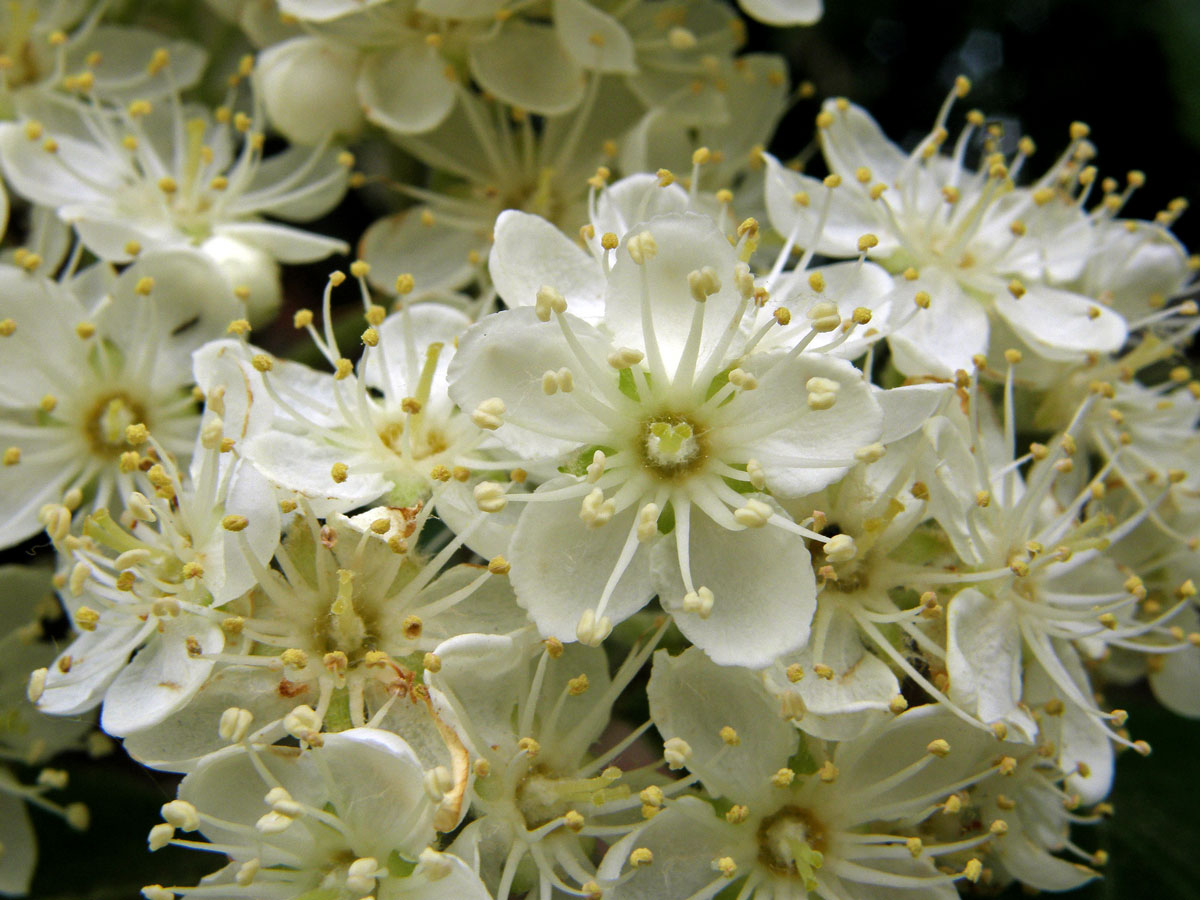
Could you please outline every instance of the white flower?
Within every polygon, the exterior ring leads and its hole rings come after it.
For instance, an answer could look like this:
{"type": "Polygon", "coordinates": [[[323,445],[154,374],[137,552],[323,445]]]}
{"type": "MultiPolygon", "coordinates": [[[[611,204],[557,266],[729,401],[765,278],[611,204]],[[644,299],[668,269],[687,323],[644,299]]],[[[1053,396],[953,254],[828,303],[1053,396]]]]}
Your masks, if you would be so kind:
{"type": "Polygon", "coordinates": [[[335,372],[318,372],[298,363],[273,358],[233,344],[214,345],[197,356],[197,378],[206,389],[220,382],[256,407],[252,424],[239,448],[244,457],[275,484],[305,496],[318,514],[359,508],[379,500],[401,508],[425,502],[439,483],[449,481],[460,457],[479,446],[481,432],[456,408],[447,395],[446,371],[455,353],[456,340],[471,322],[465,314],[440,303],[424,303],[407,306],[385,318],[382,307],[368,305],[363,350],[357,369],[344,358],[329,324],[332,281],[326,290],[324,312],[326,327],[323,337],[312,324],[312,312],[303,309],[296,314],[295,324],[305,327],[335,372]]]}
{"type": "Polygon", "coordinates": [[[753,297],[753,280],[737,252],[709,219],[693,214],[667,214],[633,227],[620,246],[594,261],[536,218],[511,211],[500,219],[491,263],[510,309],[476,323],[464,336],[450,374],[452,397],[519,459],[557,459],[569,474],[541,485],[530,495],[488,493],[486,509],[526,501],[511,548],[514,588],[544,634],[594,643],[658,592],[684,633],[720,662],[762,666],[805,641],[815,593],[804,537],[827,540],[783,515],[762,491],[785,497],[807,493],[837,479],[855,462],[855,452],[879,438],[883,415],[858,369],[824,354],[803,354],[804,341],[788,352],[754,354],[757,335],[739,331],[753,297]],[[562,278],[540,281],[547,272],[561,272],[562,278]]]}
{"type": "Polygon", "coordinates": [[[644,727],[592,757],[588,752],[606,733],[614,702],[641,668],[663,632],[662,628],[641,647],[633,650],[611,678],[603,650],[549,641],[541,645],[528,633],[511,637],[462,635],[437,647],[441,668],[425,672],[436,705],[461,733],[476,759],[469,808],[475,818],[456,839],[451,850],[472,861],[496,897],[509,897],[521,871],[533,865],[538,881],[530,896],[550,900],[562,891],[587,894],[595,869],[589,858],[591,842],[627,833],[642,802],[635,790],[658,778],[631,771],[629,781],[614,761],[639,737],[644,727]]]}
{"type": "Polygon", "coordinates": [[[8,266],[0,267],[0,346],[0,447],[5,448],[0,483],[7,504],[5,520],[0,525],[0,545],[12,545],[41,529],[39,510],[74,491],[73,507],[86,497],[94,508],[112,505],[118,512],[133,484],[134,451],[127,441],[127,427],[144,424],[166,452],[185,461],[191,454],[199,422],[190,393],[190,352],[222,331],[237,310],[220,277],[205,259],[189,253],[147,255],[116,277],[103,263],[61,284],[8,266]]]}
{"type": "Polygon", "coordinates": [[[230,285],[258,319],[279,305],[278,263],[310,262],[346,249],[343,242],[284,225],[262,221],[263,214],[296,221],[310,220],[330,210],[345,193],[352,157],[326,145],[310,149],[290,148],[267,158],[263,153],[264,139],[253,118],[224,106],[213,112],[184,104],[176,93],[157,101],[136,100],[122,109],[56,97],[30,109],[24,121],[0,125],[0,162],[11,187],[27,199],[57,209],[60,219],[73,225],[87,248],[106,261],[126,262],[144,250],[196,247],[223,267],[230,285]]]}
{"type": "Polygon", "coordinates": [[[1085,191],[1088,178],[1079,179],[1078,155],[1085,150],[1086,126],[1072,127],[1073,142],[1063,156],[1029,188],[1013,185],[1033,146],[1024,139],[1015,158],[989,154],[978,171],[970,171],[963,162],[973,134],[983,123],[982,115],[972,111],[949,159],[937,153],[947,136],[944,124],[953,100],[967,91],[963,78],[945,104],[933,131],[908,155],[889,142],[866,112],[844,100],[829,101],[818,118],[820,143],[832,175],[824,181],[790,171],[768,156],[768,206],[774,228],[801,246],[834,256],[866,255],[898,274],[910,268],[914,289],[926,291],[933,301],[930,311],[898,325],[890,342],[898,365],[906,374],[951,377],[957,368],[969,368],[971,356],[988,351],[989,318],[1005,323],[1033,350],[1047,358],[1080,360],[1088,353],[1119,349],[1127,334],[1123,317],[1093,299],[1053,285],[1079,276],[1096,242],[1095,229],[1072,191],[1085,191]],[[945,329],[953,325],[954,341],[947,341],[945,329]],[[1060,174],[1068,179],[1065,189],[1059,185],[1060,174]]]}
{"type": "Polygon", "coordinates": [[[614,845],[599,868],[609,897],[619,900],[672,896],[708,898],[733,884],[741,897],[817,896],[829,900],[867,895],[892,900],[915,897],[952,899],[958,896],[953,883],[969,873],[944,874],[934,867],[938,856],[977,847],[988,835],[925,843],[912,832],[951,794],[998,769],[987,758],[993,741],[934,706],[912,710],[860,737],[824,752],[816,742],[800,742],[794,727],[773,714],[773,702],[753,672],[714,665],[693,648],[676,657],[656,653],[648,694],[655,723],[663,737],[684,741],[691,751],[687,766],[726,811],[721,816],[713,805],[693,796],[672,801],[640,829],[614,845]]]}
{"type": "MultiPolygon", "coordinates": [[[[1109,723],[1122,723],[1123,713],[1100,711],[1079,656],[1100,657],[1108,646],[1150,652],[1172,638],[1168,623],[1180,606],[1152,612],[1138,608],[1145,591],[1140,579],[1120,570],[1104,549],[1136,527],[1146,513],[1137,509],[1126,518],[1110,520],[1101,506],[1103,470],[1083,484],[1072,484],[1065,499],[1054,495],[1076,466],[1078,426],[1092,400],[1085,401],[1063,434],[1050,445],[1032,444],[1029,454],[1017,455],[1011,421],[1013,365],[1006,381],[1005,434],[990,434],[980,423],[982,401],[975,386],[970,395],[970,423],[941,416],[924,425],[937,459],[928,477],[931,513],[944,529],[959,559],[952,571],[916,574],[915,582],[956,591],[946,604],[947,643],[944,660],[950,683],[948,700],[1015,739],[1032,740],[1039,730],[1030,709],[1045,702],[1073,713],[1062,725],[1073,733],[1058,746],[1061,768],[1070,775],[1079,756],[1109,758],[1104,735],[1145,752],[1148,748],[1116,733],[1109,723]],[[1067,742],[1089,748],[1081,751],[1067,748],[1067,742]],[[1044,686],[1033,689],[1030,678],[1044,686]]],[[[1069,785],[1090,802],[1106,795],[1110,771],[1101,764],[1069,777],[1069,785]]]]}
{"type": "Polygon", "coordinates": [[[446,563],[462,545],[461,535],[429,557],[416,547],[432,507],[378,508],[351,519],[334,515],[323,525],[309,513],[295,516],[275,557],[276,569],[237,532],[244,565],[252,569],[257,593],[246,602],[213,612],[212,620],[229,634],[224,643],[205,653],[204,687],[192,691],[196,699],[168,727],[133,738],[132,752],[166,768],[187,768],[199,747],[215,744],[215,720],[230,705],[249,710],[256,729],[278,738],[281,723],[297,704],[306,704],[331,731],[353,726],[412,727],[415,720],[437,732],[419,698],[409,690],[422,667],[438,665],[429,653],[443,641],[462,632],[503,633],[527,626],[503,574],[507,565],[501,558],[488,567],[464,564],[447,568],[446,563]],[[174,753],[170,747],[172,731],[187,735],[174,753]],[[207,677],[215,661],[222,666],[207,677]]]}
{"type": "Polygon", "coordinates": [[[206,55],[199,47],[187,41],[166,40],[159,34],[144,28],[99,24],[106,7],[83,0],[36,0],[6,7],[0,13],[0,44],[5,49],[0,61],[0,116],[11,119],[14,108],[60,89],[85,90],[108,100],[127,100],[135,96],[155,97],[174,89],[190,87],[198,79],[206,63],[206,55]]]}
{"type": "Polygon", "coordinates": [[[271,557],[279,540],[279,509],[272,488],[251,468],[222,451],[222,421],[210,415],[186,479],[152,436],[145,460],[163,459],[130,477],[131,485],[147,492],[130,491],[119,525],[103,507],[84,518],[80,535],[65,533],[71,514],[63,507],[49,507],[45,519],[65,562],[63,599],[80,633],[47,671],[38,707],[56,715],[73,715],[103,702],[102,727],[118,737],[157,724],[186,705],[206,681],[227,638],[221,626],[235,600],[256,585],[258,568],[271,557]]]}
{"type": "Polygon", "coordinates": [[[228,898],[295,898],[312,894],[336,900],[356,900],[370,896],[392,900],[436,900],[450,896],[473,900],[488,900],[487,892],[461,859],[432,850],[436,805],[429,793],[427,773],[407,743],[395,735],[375,729],[356,729],[324,736],[321,745],[302,749],[245,744],[211,755],[179,785],[179,799],[163,805],[164,823],[150,833],[152,850],[171,843],[208,850],[210,845],[174,834],[200,831],[230,862],[197,886],[147,887],[142,895],[151,898],[171,894],[204,897],[216,890],[228,898]]]}

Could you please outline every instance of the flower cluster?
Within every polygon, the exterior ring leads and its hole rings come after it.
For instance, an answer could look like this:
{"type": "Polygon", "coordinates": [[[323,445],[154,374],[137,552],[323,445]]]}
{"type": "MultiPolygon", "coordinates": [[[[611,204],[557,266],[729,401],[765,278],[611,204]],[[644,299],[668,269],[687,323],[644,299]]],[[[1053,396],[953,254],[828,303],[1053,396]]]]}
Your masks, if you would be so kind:
{"type": "MultiPolygon", "coordinates": [[[[1121,217],[1143,174],[1101,179],[1087,125],[1072,123],[1064,151],[1040,175],[1027,172],[1034,149],[971,109],[951,139],[969,82],[958,78],[928,133],[905,150],[848,99],[822,104],[807,167],[763,150],[790,102],[783,59],[741,52],[746,26],[732,6],[711,1],[212,0],[254,51],[210,66],[200,45],[105,21],[109,5],[79,2],[6,7],[0,166],[15,216],[0,272],[0,542],[49,564],[0,567],[4,682],[0,682],[0,893],[28,892],[35,854],[26,801],[86,827],[87,808],[45,799],[68,780],[56,767],[17,776],[83,741],[91,714],[139,765],[184,775],[147,844],[209,850],[226,862],[198,884],[146,885],[145,900],[212,897],[293,900],[848,898],[952,900],[972,884],[1069,891],[1099,876],[1105,854],[1081,849],[1072,830],[1106,815],[1117,750],[1150,751],[1102,689],[1142,678],[1167,709],[1200,718],[1200,384],[1183,354],[1200,324],[1189,256],[1171,232],[1181,201],[1150,222],[1121,217]],[[356,231],[358,256],[315,289],[284,287],[282,266],[346,253],[350,243],[305,229],[354,188],[383,216],[356,231]]],[[[770,26],[809,24],[822,12],[814,0],[741,0],[742,11],[770,26]]]]}

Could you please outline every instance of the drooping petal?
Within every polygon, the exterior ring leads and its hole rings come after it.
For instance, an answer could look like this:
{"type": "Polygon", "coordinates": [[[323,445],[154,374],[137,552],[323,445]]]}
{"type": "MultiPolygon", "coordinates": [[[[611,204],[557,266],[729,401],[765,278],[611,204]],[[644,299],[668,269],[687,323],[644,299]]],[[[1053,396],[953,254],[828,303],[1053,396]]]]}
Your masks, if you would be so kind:
{"type": "Polygon", "coordinates": [[[106,692],[101,722],[106,732],[118,736],[154,725],[184,705],[198,691],[214,665],[214,660],[192,652],[194,647],[204,654],[217,654],[224,646],[224,632],[212,621],[194,616],[180,616],[164,622],[164,630],[156,635],[117,676],[106,692]]]}
{"type": "Polygon", "coordinates": [[[988,596],[974,588],[966,588],[955,595],[947,606],[947,667],[950,678],[950,696],[953,701],[980,717],[987,725],[1002,721],[1016,738],[1018,733],[1024,740],[1033,740],[1037,733],[1037,726],[1028,713],[1018,707],[1022,696],[1021,635],[1015,609],[1006,599],[988,596]]]}

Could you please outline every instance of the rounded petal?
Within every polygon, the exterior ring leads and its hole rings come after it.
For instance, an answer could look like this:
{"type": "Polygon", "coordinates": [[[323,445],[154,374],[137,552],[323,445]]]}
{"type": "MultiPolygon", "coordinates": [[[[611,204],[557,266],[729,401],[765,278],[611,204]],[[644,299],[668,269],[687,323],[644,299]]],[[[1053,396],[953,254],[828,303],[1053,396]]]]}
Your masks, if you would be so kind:
{"type": "Polygon", "coordinates": [[[242,241],[266,252],[281,263],[297,263],[314,262],[335,254],[348,252],[349,248],[345,242],[286,225],[262,222],[223,223],[214,229],[214,234],[242,241]]]}
{"type": "Polygon", "coordinates": [[[759,675],[740,667],[721,667],[711,661],[697,648],[690,648],[673,658],[665,649],[655,652],[647,693],[652,717],[665,742],[678,737],[692,749],[685,766],[697,775],[713,795],[748,804],[770,793],[770,778],[798,748],[799,736],[792,724],[778,715],[778,703],[766,690],[759,675]],[[739,742],[729,747],[721,735],[725,728],[732,728],[739,742]]]}
{"type": "Polygon", "coordinates": [[[566,51],[581,68],[607,73],[634,74],[638,70],[633,42],[625,29],[616,19],[584,0],[553,0],[553,15],[558,37],[566,51]]]}
{"type": "Polygon", "coordinates": [[[973,370],[972,356],[987,352],[989,331],[987,314],[980,303],[967,295],[954,280],[932,269],[927,269],[917,281],[898,281],[890,299],[893,328],[887,339],[894,364],[905,375],[919,377],[924,375],[952,379],[958,369],[973,370]],[[922,290],[931,297],[930,307],[912,312],[916,295],[922,290]]]}
{"type": "Polygon", "coordinates": [[[857,171],[863,167],[869,169],[872,182],[881,182],[890,186],[896,184],[908,157],[904,152],[886,137],[874,119],[862,108],[854,104],[845,105],[844,110],[836,101],[827,101],[822,110],[832,114],[833,120],[829,126],[818,130],[822,150],[831,171],[841,175],[846,179],[857,179],[857,171]]]}
{"type": "Polygon", "coordinates": [[[1027,285],[1026,293],[1018,300],[1005,291],[998,291],[993,298],[995,310],[1037,353],[1050,359],[1074,360],[1090,352],[1108,353],[1120,349],[1127,336],[1126,323],[1121,315],[1081,295],[1040,285],[1027,285]]]}
{"type": "Polygon", "coordinates": [[[855,451],[879,441],[885,417],[862,373],[848,362],[821,354],[802,354],[791,359],[763,353],[743,361],[740,368],[759,377],[758,388],[737,397],[723,408],[726,420],[724,429],[736,458],[754,458],[762,465],[769,491],[780,497],[794,497],[815,492],[841,477],[853,462],[855,451]],[[815,377],[837,384],[834,406],[815,410],[799,399],[808,396],[807,384],[815,377]],[[764,436],[739,439],[743,429],[753,429],[757,421],[772,421],[778,425],[764,436]]]}
{"type": "Polygon", "coordinates": [[[217,654],[224,648],[224,632],[212,621],[195,616],[182,615],[159,623],[164,626],[118,675],[106,692],[101,722],[105,731],[117,737],[156,724],[189,701],[207,678],[215,661],[193,654],[192,647],[197,645],[204,654],[217,654]]]}
{"type": "Polygon", "coordinates": [[[300,702],[316,703],[316,698],[305,695],[285,696],[279,692],[281,674],[260,666],[232,666],[218,670],[205,681],[185,706],[172,712],[156,724],[124,736],[123,747],[135,760],[151,768],[168,771],[186,772],[193,770],[204,756],[222,749],[227,743],[218,733],[217,725],[226,708],[235,707],[248,709],[253,715],[252,732],[274,721],[280,721],[300,702]]]}
{"type": "Polygon", "coordinates": [[[403,134],[417,134],[434,129],[448,116],[456,101],[455,83],[446,76],[446,63],[437,50],[414,35],[412,39],[371,54],[364,60],[357,82],[358,95],[367,118],[382,127],[403,134]]]}
{"type": "Polygon", "coordinates": [[[356,92],[356,82],[361,58],[358,49],[315,37],[302,36],[271,46],[258,55],[255,72],[260,95],[271,123],[294,143],[311,145],[320,143],[331,135],[353,136],[362,128],[363,116],[356,92]],[[320,115],[313,115],[314,108],[322,111],[320,115]]]}
{"type": "Polygon", "coordinates": [[[56,715],[74,715],[90,709],[99,704],[106,690],[128,660],[130,655],[154,627],[153,623],[119,620],[111,625],[104,624],[103,620],[95,631],[82,633],[71,643],[48,670],[45,689],[37,704],[42,711],[56,715]]]}
{"type": "Polygon", "coordinates": [[[471,73],[480,86],[505,102],[542,115],[565,113],[583,101],[585,86],[581,68],[565,51],[554,28],[546,25],[532,24],[518,17],[511,17],[489,39],[471,44],[468,56],[471,73]]]}
{"type": "MultiPolygon", "coordinates": [[[[571,368],[578,383],[575,390],[587,390],[585,377],[557,322],[539,322],[533,308],[524,307],[487,316],[465,333],[449,370],[450,396],[464,411],[470,412],[486,401],[498,397],[506,407],[494,436],[508,448],[530,459],[554,457],[570,449],[591,443],[604,443],[609,434],[603,423],[571,399],[571,393],[558,392],[548,397],[543,388],[543,375],[549,371],[571,368]]],[[[565,318],[588,357],[604,368],[610,342],[595,328],[567,313],[565,318]]]]}
{"type": "MultiPolygon", "coordinates": [[[[816,605],[816,587],[807,549],[801,537],[772,526],[731,532],[693,508],[688,529],[691,578],[696,587],[706,586],[715,596],[711,612],[705,618],[682,609],[683,590],[678,578],[678,562],[663,564],[671,574],[658,585],[662,604],[673,613],[678,629],[718,665],[763,668],[782,655],[805,644],[816,605]]],[[[656,551],[661,557],[674,551],[668,546],[678,539],[678,534],[668,537],[656,551]]]]}
{"type": "Polygon", "coordinates": [[[689,273],[709,267],[716,273],[721,289],[707,297],[703,314],[703,332],[698,353],[702,365],[715,349],[740,301],[734,276],[738,260],[733,247],[711,218],[691,213],[663,215],[634,225],[615,252],[617,256],[608,280],[604,318],[617,344],[646,352],[654,339],[667,373],[675,372],[687,342],[696,305],[689,287],[689,273]],[[647,231],[657,244],[657,253],[639,266],[628,253],[628,239],[647,231]],[[647,334],[643,326],[643,293],[649,291],[653,335],[647,334]]]}
{"type": "Polygon", "coordinates": [[[957,593],[949,602],[947,610],[947,667],[950,678],[950,698],[988,724],[1001,722],[1018,732],[1023,739],[1032,741],[1037,733],[1037,725],[1028,714],[1018,706],[1022,696],[1022,640],[1016,611],[1011,603],[1001,598],[987,596],[975,588],[967,588],[957,593]]]}
{"type": "Polygon", "coordinates": [[[781,27],[812,24],[820,18],[823,12],[823,0],[739,0],[739,4],[744,12],[751,17],[766,24],[781,27]]]}
{"type": "Polygon", "coordinates": [[[753,833],[742,834],[741,826],[729,825],[715,813],[711,805],[698,797],[684,796],[673,802],[644,826],[612,846],[605,855],[597,873],[603,881],[614,885],[605,892],[615,900],[663,900],[667,898],[688,898],[692,900],[708,900],[728,884],[725,880],[717,878],[711,864],[712,860],[728,855],[731,848],[741,850],[733,857],[739,866],[752,864],[757,851],[753,833]],[[653,856],[652,864],[628,868],[621,877],[631,851],[642,847],[649,849],[653,856]]]}
{"type": "Polygon", "coordinates": [[[857,240],[865,233],[874,233],[880,241],[872,255],[884,256],[898,245],[880,212],[865,195],[847,185],[834,189],[831,198],[821,180],[795,172],[783,166],[771,154],[766,154],[767,165],[766,196],[768,216],[774,229],[784,236],[793,235],[798,246],[834,257],[857,256],[857,240]],[[827,201],[830,212],[822,225],[821,214],[827,201]],[[800,197],[808,202],[799,202],[800,197]]]}
{"type": "Polygon", "coordinates": [[[397,214],[378,219],[368,227],[359,244],[358,255],[371,265],[370,280],[379,290],[394,293],[397,276],[404,274],[411,275],[419,292],[458,289],[475,277],[476,266],[470,259],[472,253],[486,254],[487,242],[481,226],[480,232],[454,225],[443,224],[435,215],[432,220],[426,217],[427,207],[415,207],[397,214]]]}
{"type": "MultiPolygon", "coordinates": [[[[597,529],[589,529],[579,518],[581,498],[529,503],[521,516],[510,548],[511,578],[519,602],[528,612],[541,633],[568,642],[577,641],[577,628],[584,611],[595,608],[616,566],[639,511],[634,505],[615,515],[609,523],[597,529]]],[[[644,606],[655,593],[651,582],[649,552],[639,546],[614,588],[602,614],[617,624],[644,606]]],[[[542,487],[549,490],[562,484],[551,480],[542,487]]]]}
{"type": "Polygon", "coordinates": [[[514,210],[500,213],[494,229],[494,243],[488,261],[490,274],[498,294],[510,308],[534,305],[538,291],[544,286],[554,287],[566,298],[569,312],[589,322],[598,322],[604,315],[605,276],[598,262],[543,218],[514,210]]]}
{"type": "Polygon", "coordinates": [[[768,690],[780,698],[784,709],[800,729],[816,737],[828,740],[846,740],[856,737],[870,726],[873,720],[888,715],[889,701],[900,693],[899,683],[889,666],[865,648],[853,618],[839,609],[834,598],[820,605],[809,642],[799,653],[786,655],[765,673],[768,690]],[[799,664],[807,676],[792,683],[785,670],[793,664],[799,664]],[[822,664],[833,670],[832,678],[814,677],[814,664],[822,664]]]}
{"type": "Polygon", "coordinates": [[[4,850],[3,860],[0,864],[0,896],[24,896],[28,894],[37,858],[37,847],[36,838],[23,798],[4,791],[4,783],[14,778],[6,769],[0,769],[0,845],[4,850]]]}

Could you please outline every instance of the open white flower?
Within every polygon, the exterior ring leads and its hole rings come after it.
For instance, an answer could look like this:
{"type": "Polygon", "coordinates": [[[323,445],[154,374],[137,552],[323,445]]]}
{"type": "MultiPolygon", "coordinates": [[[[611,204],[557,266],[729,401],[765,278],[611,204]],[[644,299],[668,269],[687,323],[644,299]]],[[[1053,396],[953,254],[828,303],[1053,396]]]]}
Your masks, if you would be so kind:
{"type": "Polygon", "coordinates": [[[163,446],[151,437],[151,446],[129,452],[148,463],[131,467],[130,485],[146,492],[130,491],[119,524],[104,507],[85,517],[78,535],[69,533],[70,513],[65,507],[49,507],[43,517],[65,563],[63,600],[80,632],[38,681],[37,703],[44,712],[70,716],[103,703],[102,727],[117,737],[158,724],[187,704],[205,682],[227,637],[221,626],[230,606],[257,583],[255,567],[270,558],[279,540],[279,509],[273,490],[256,471],[225,452],[221,419],[210,416],[188,474],[180,473],[163,446]]]}
{"type": "Polygon", "coordinates": [[[483,435],[448,398],[446,376],[458,338],[471,322],[464,313],[437,302],[408,305],[385,318],[383,309],[370,303],[364,283],[361,288],[367,315],[362,358],[356,367],[343,356],[331,326],[331,289],[344,277],[339,271],[326,287],[324,302],[325,335],[318,333],[310,310],[298,311],[294,323],[306,329],[334,371],[321,373],[303,365],[254,352],[254,348],[229,342],[211,346],[197,356],[197,380],[207,389],[219,383],[256,409],[240,448],[242,455],[276,485],[304,496],[318,514],[361,508],[375,501],[406,508],[428,501],[436,486],[450,480],[461,456],[477,448],[483,435]]]}
{"type": "Polygon", "coordinates": [[[988,351],[989,319],[1004,321],[1028,347],[1047,358],[1080,360],[1089,352],[1115,351],[1125,340],[1126,326],[1122,316],[1090,297],[1056,286],[1081,274],[1097,239],[1093,224],[1078,202],[1095,175],[1082,176],[1078,161],[1088,130],[1080,122],[1072,127],[1072,143],[1060,159],[1029,188],[1013,184],[1034,147],[1026,138],[1012,160],[990,151],[978,171],[969,170],[964,161],[973,136],[984,124],[983,114],[972,111],[950,158],[938,154],[947,137],[945,123],[954,99],[965,95],[968,85],[962,78],[944,105],[933,130],[908,155],[889,142],[866,111],[843,100],[829,101],[818,118],[820,143],[832,175],[824,181],[794,172],[768,157],[768,204],[773,226],[791,240],[831,256],[848,256],[863,252],[896,274],[907,271],[934,300],[929,315],[918,315],[889,338],[897,364],[906,374],[951,377],[957,368],[969,368],[971,356],[988,351]],[[954,341],[947,341],[937,322],[954,324],[954,341]]]}
{"type": "Polygon", "coordinates": [[[1111,774],[1109,738],[1147,753],[1149,747],[1118,734],[1109,723],[1123,724],[1124,712],[1100,710],[1081,662],[1081,654],[1097,659],[1110,647],[1161,653],[1168,642],[1177,652],[1190,649],[1181,632],[1173,637],[1169,623],[1181,605],[1152,611],[1139,606],[1146,593],[1140,578],[1118,568],[1112,557],[1101,552],[1142,522],[1147,510],[1135,507],[1125,519],[1110,519],[1102,507],[1104,469],[1082,484],[1069,484],[1077,453],[1076,435],[1092,399],[1086,400],[1066,429],[1050,446],[1033,444],[1028,454],[1017,455],[1011,417],[1013,366],[1010,362],[1006,384],[1005,432],[991,435],[979,422],[987,414],[975,380],[970,396],[970,418],[936,418],[924,426],[938,459],[928,477],[931,513],[944,529],[958,557],[952,571],[930,572],[917,582],[954,592],[946,605],[947,642],[944,661],[949,679],[949,701],[1015,739],[1032,740],[1039,730],[1031,711],[1039,704],[1070,711],[1057,752],[1070,787],[1090,803],[1106,795],[1111,774]],[[1086,770],[1074,771],[1079,759],[1089,761],[1086,770]],[[1055,494],[1065,489],[1060,477],[1072,492],[1062,499],[1055,494]]]}
{"type": "Polygon", "coordinates": [[[150,885],[141,892],[147,900],[210,895],[215,891],[230,899],[269,898],[276,900],[312,896],[341,900],[375,897],[385,900],[438,900],[451,896],[468,900],[488,900],[489,895],[472,871],[456,857],[434,851],[436,803],[430,798],[428,774],[404,739],[384,731],[362,728],[324,736],[319,744],[302,749],[243,744],[209,756],[180,786],[178,799],[162,806],[165,822],[150,831],[151,850],[171,844],[221,852],[230,862],[195,887],[150,885]],[[212,844],[180,835],[200,831],[212,844]]]}
{"type": "Polygon", "coordinates": [[[74,507],[86,498],[94,508],[111,506],[118,512],[134,485],[127,428],[138,424],[150,429],[164,451],[185,462],[191,455],[200,420],[190,393],[190,351],[221,333],[236,313],[236,305],[220,276],[203,257],[181,252],[146,256],[117,276],[103,263],[61,284],[10,266],[0,267],[0,347],[0,447],[5,447],[0,485],[8,505],[0,531],[0,545],[7,547],[40,531],[39,510],[75,492],[74,507]]]}
{"type": "Polygon", "coordinates": [[[6,6],[0,13],[0,118],[12,118],[15,108],[64,87],[69,90],[84,89],[108,100],[129,100],[135,96],[156,97],[177,87],[190,87],[199,77],[207,60],[203,49],[185,40],[164,40],[162,36],[145,28],[100,24],[107,7],[84,0],[36,0],[6,6]]]}
{"type": "MultiPolygon", "coordinates": [[[[788,352],[753,353],[763,331],[748,335],[739,329],[753,299],[754,282],[735,249],[709,218],[689,213],[663,215],[634,226],[618,247],[615,233],[596,261],[534,217],[512,211],[501,218],[491,264],[510,310],[482,319],[465,334],[450,372],[451,396],[519,460],[558,460],[566,473],[525,495],[506,494],[500,483],[475,488],[482,509],[500,509],[508,502],[525,502],[511,550],[514,589],[544,634],[595,643],[657,593],[686,635],[720,662],[762,666],[805,641],[815,592],[804,539],[829,540],[785,516],[763,492],[785,497],[811,492],[839,478],[856,461],[855,452],[879,439],[884,415],[857,368],[824,354],[804,354],[804,339],[788,352]]],[[[470,465],[512,468],[519,461],[479,462],[470,465]]]]}
{"type": "Polygon", "coordinates": [[[496,897],[507,897],[528,882],[531,897],[547,900],[565,893],[586,896],[596,888],[591,846],[596,839],[610,841],[629,832],[636,821],[636,810],[643,804],[636,790],[661,779],[651,773],[656,764],[626,773],[614,763],[648,726],[641,727],[592,756],[589,752],[608,732],[612,706],[644,664],[665,629],[661,627],[651,639],[632,651],[611,678],[604,651],[577,645],[565,647],[554,639],[540,644],[529,632],[511,637],[468,635],[453,638],[437,648],[441,668],[425,672],[436,705],[456,726],[475,758],[469,809],[475,818],[451,845],[454,852],[472,862],[496,897]]]}
{"type": "Polygon", "coordinates": [[[0,162],[11,187],[29,200],[56,209],[60,218],[73,226],[88,249],[104,260],[125,263],[144,250],[195,248],[215,261],[255,319],[263,318],[279,304],[278,263],[310,262],[346,249],[345,243],[290,226],[264,221],[264,215],[295,221],[312,220],[336,205],[346,190],[353,157],[325,144],[311,149],[293,148],[265,157],[263,136],[254,118],[226,107],[211,111],[184,104],[176,92],[158,101],[136,100],[124,107],[111,107],[67,98],[50,98],[28,110],[24,121],[0,124],[0,162]]]}
{"type": "Polygon", "coordinates": [[[955,880],[971,876],[972,867],[951,875],[939,871],[934,862],[941,856],[977,847],[988,835],[925,843],[913,832],[922,821],[937,813],[948,796],[999,769],[987,757],[994,741],[933,706],[912,710],[860,737],[824,751],[817,742],[804,741],[790,724],[774,714],[774,703],[753,672],[714,665],[693,648],[676,657],[657,653],[648,691],[656,727],[720,806],[692,796],[670,801],[641,828],[611,847],[599,869],[607,896],[620,900],[673,896],[707,900],[730,887],[743,898],[803,897],[812,894],[825,900],[864,896],[893,900],[915,897],[955,900],[955,880]]]}

